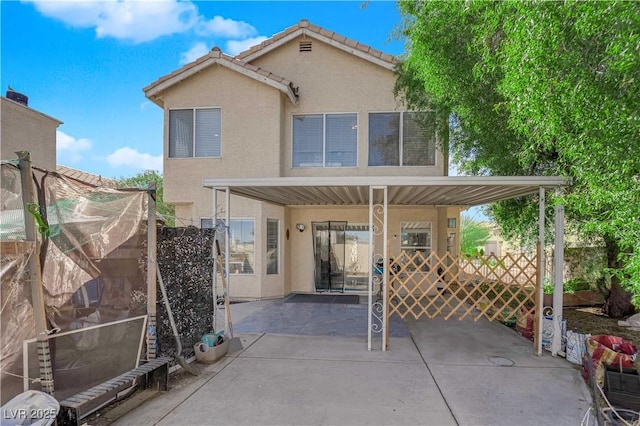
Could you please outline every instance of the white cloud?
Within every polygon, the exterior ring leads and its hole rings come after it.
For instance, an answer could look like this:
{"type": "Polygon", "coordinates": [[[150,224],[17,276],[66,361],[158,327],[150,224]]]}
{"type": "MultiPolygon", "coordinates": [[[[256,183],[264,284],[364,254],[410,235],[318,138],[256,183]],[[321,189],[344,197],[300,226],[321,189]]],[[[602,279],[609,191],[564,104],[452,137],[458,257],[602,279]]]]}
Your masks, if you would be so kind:
{"type": "Polygon", "coordinates": [[[201,19],[196,28],[196,32],[201,36],[211,35],[226,38],[230,38],[243,39],[256,34],[257,30],[251,25],[243,21],[236,21],[232,19],[227,19],[221,16],[214,16],[213,18],[207,21],[201,19]]]}
{"type": "Polygon", "coordinates": [[[209,50],[204,42],[198,42],[193,45],[188,51],[182,53],[180,58],[180,66],[191,62],[207,54],[209,50]]]}
{"type": "Polygon", "coordinates": [[[163,161],[163,156],[161,155],[156,156],[146,153],[140,153],[137,149],[128,147],[122,147],[107,156],[107,163],[112,167],[126,167],[130,169],[138,170],[142,171],[147,170],[151,170],[162,171],[163,161]]]}
{"type": "Polygon", "coordinates": [[[54,18],[74,27],[94,27],[97,37],[111,37],[128,40],[138,43],[152,40],[162,36],[186,31],[192,28],[203,19],[198,13],[196,6],[192,3],[187,1],[167,0],[104,0],[100,1],[33,1],[35,8],[43,15],[54,18]]]}
{"type": "Polygon", "coordinates": [[[98,38],[111,37],[139,43],[150,41],[162,36],[186,32],[192,30],[200,36],[212,36],[224,38],[244,39],[258,34],[256,28],[246,22],[225,18],[218,15],[208,19],[200,14],[195,3],[190,1],[168,0],[111,0],[81,1],[57,0],[47,1],[39,0],[25,0],[33,3],[34,7],[43,15],[59,20],[73,27],[94,28],[98,38]]]}
{"type": "Polygon", "coordinates": [[[63,162],[76,163],[82,160],[82,153],[90,150],[92,146],[90,140],[85,138],[77,139],[59,130],[56,133],[56,147],[58,162],[63,162]]]}
{"type": "Polygon", "coordinates": [[[258,44],[267,39],[267,37],[263,36],[256,36],[258,37],[249,38],[242,40],[229,40],[226,45],[226,51],[231,55],[235,55],[248,49],[253,46],[258,44]]]}

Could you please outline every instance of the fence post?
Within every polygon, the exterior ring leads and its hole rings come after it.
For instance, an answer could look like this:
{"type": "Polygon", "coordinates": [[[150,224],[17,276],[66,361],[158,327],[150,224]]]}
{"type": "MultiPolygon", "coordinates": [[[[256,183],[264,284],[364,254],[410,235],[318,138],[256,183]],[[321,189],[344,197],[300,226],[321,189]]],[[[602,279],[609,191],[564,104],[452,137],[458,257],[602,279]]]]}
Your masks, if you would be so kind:
{"type": "Polygon", "coordinates": [[[146,345],[147,343],[147,360],[155,359],[157,355],[157,307],[156,282],[157,276],[156,272],[157,239],[156,214],[155,202],[156,192],[156,187],[155,182],[150,182],[148,188],[147,239],[147,308],[148,316],[146,345]]]}
{"type": "Polygon", "coordinates": [[[28,258],[28,277],[31,289],[31,294],[34,316],[41,385],[42,391],[50,395],[54,395],[53,370],[51,360],[44,301],[43,286],[40,262],[40,246],[37,241],[36,221],[29,211],[29,206],[33,205],[35,197],[32,182],[33,178],[30,153],[26,151],[16,152],[19,159],[19,167],[21,176],[22,196],[24,208],[25,230],[26,240],[35,243],[34,254],[28,258]]]}

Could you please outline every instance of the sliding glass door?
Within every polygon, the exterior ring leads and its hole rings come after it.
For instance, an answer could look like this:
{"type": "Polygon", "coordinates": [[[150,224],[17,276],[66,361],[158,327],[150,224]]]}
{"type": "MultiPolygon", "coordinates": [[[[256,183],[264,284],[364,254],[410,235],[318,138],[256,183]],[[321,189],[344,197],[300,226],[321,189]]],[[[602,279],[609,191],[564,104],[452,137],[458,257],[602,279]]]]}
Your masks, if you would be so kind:
{"type": "Polygon", "coordinates": [[[312,222],[313,242],[315,266],[315,288],[317,292],[332,291],[336,291],[343,292],[345,284],[345,234],[347,223],[342,221],[327,221],[325,222],[312,222]]]}

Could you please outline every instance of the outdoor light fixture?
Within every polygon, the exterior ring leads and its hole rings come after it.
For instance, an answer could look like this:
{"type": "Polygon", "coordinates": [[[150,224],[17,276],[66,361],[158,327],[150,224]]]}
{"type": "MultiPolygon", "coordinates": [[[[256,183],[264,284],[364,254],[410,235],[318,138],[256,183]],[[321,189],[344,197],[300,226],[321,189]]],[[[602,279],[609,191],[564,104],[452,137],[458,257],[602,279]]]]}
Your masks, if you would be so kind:
{"type": "Polygon", "coordinates": [[[301,223],[299,223],[296,225],[296,229],[300,231],[301,232],[303,232],[305,229],[305,225],[301,223]]]}

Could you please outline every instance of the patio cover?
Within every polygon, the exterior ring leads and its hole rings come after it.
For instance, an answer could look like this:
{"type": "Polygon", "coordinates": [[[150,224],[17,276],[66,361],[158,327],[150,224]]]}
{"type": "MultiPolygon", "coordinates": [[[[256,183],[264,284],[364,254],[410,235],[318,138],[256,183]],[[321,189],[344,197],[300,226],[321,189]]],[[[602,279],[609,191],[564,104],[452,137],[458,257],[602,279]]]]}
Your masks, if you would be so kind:
{"type": "MultiPolygon", "coordinates": [[[[437,176],[433,177],[393,176],[330,176],[326,177],[263,177],[241,178],[204,178],[202,186],[213,189],[213,206],[217,206],[217,190],[225,191],[225,222],[230,222],[230,194],[241,196],[283,206],[318,205],[344,206],[349,205],[369,205],[369,240],[374,241],[374,220],[379,220],[383,234],[383,247],[380,253],[383,265],[387,265],[387,206],[402,205],[442,207],[454,206],[467,207],[538,193],[540,198],[539,241],[544,242],[545,202],[545,190],[550,189],[560,189],[570,183],[563,177],[509,176],[490,176],[486,177],[464,176],[437,176]]],[[[560,347],[560,330],[559,325],[562,309],[562,282],[564,210],[562,206],[555,206],[554,297],[553,305],[554,331],[551,354],[556,355],[560,347]]],[[[383,274],[383,303],[373,301],[373,276],[371,268],[369,274],[369,295],[368,350],[372,349],[372,333],[382,333],[382,351],[387,349],[387,274],[383,274]],[[374,325],[374,317],[381,322],[381,327],[374,325]]],[[[229,244],[225,244],[225,270],[229,270],[229,244]]],[[[542,308],[538,312],[538,335],[542,336],[542,308]]],[[[541,338],[536,344],[538,356],[542,353],[541,338]]],[[[544,267],[544,251],[538,260],[540,268],[544,267]]],[[[369,258],[374,259],[373,245],[369,245],[369,258]]],[[[218,210],[214,209],[214,223],[217,222],[218,210]]],[[[214,263],[214,289],[217,271],[214,263]]],[[[542,285],[540,285],[540,298],[542,298],[542,285]]]]}
{"type": "MultiPolygon", "coordinates": [[[[325,177],[214,178],[203,178],[203,187],[229,190],[233,194],[279,205],[369,205],[369,187],[388,187],[388,205],[462,206],[474,206],[536,193],[542,188],[548,189],[567,186],[567,180],[560,177],[510,176],[472,177],[466,176],[440,177],[384,176],[352,176],[338,177],[325,177]]],[[[382,200],[372,200],[377,203],[382,200]]]]}

